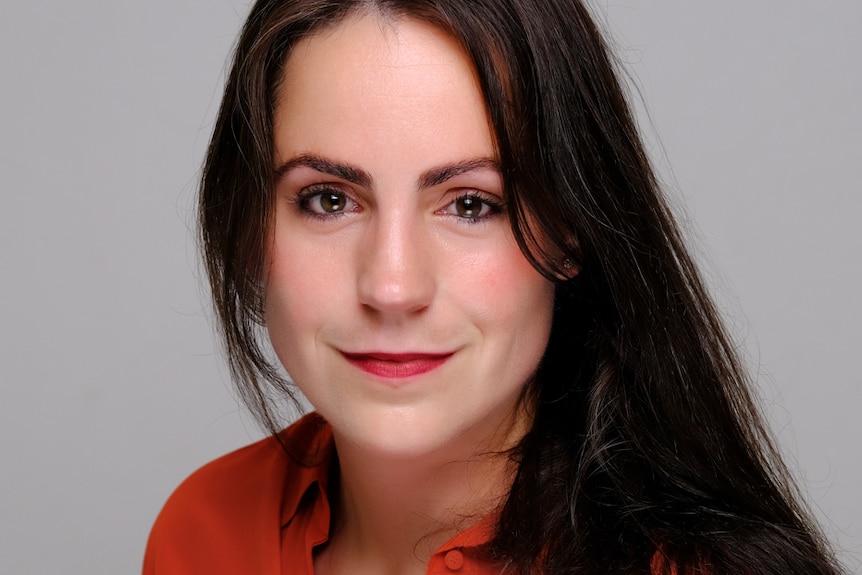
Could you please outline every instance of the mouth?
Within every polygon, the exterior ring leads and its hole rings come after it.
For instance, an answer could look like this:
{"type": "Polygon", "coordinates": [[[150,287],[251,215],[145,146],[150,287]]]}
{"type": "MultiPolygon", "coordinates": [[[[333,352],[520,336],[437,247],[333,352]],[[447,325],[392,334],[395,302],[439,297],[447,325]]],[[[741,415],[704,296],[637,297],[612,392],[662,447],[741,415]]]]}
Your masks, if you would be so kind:
{"type": "Polygon", "coordinates": [[[453,356],[455,352],[441,353],[395,353],[377,352],[355,353],[341,352],[348,362],[365,372],[386,379],[404,379],[427,373],[441,366],[453,356]]]}

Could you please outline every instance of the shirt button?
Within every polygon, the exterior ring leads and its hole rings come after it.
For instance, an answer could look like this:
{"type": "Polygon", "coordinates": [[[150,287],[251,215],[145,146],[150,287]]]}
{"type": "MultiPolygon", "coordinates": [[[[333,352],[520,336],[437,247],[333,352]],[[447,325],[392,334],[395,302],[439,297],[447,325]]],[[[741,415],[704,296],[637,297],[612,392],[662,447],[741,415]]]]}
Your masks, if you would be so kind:
{"type": "Polygon", "coordinates": [[[460,550],[456,549],[452,549],[445,554],[444,561],[445,564],[450,570],[455,571],[459,570],[463,566],[464,560],[463,554],[460,550]]]}

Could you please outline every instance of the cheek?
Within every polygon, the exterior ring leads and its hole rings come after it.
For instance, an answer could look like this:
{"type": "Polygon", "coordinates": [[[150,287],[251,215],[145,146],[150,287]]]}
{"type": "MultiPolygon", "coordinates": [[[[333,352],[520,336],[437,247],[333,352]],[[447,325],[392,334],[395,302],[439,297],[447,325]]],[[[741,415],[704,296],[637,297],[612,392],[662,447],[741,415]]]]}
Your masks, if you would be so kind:
{"type": "Polygon", "coordinates": [[[536,271],[516,246],[494,252],[493,257],[480,258],[460,271],[459,289],[461,301],[468,297],[467,303],[484,322],[494,325],[506,324],[506,328],[512,330],[509,336],[515,336],[515,331],[529,330],[534,335],[545,331],[550,324],[553,307],[554,285],[536,271]]]}
{"type": "Polygon", "coordinates": [[[321,321],[320,310],[327,309],[327,300],[331,304],[332,297],[327,288],[338,284],[324,266],[314,265],[307,252],[286,250],[275,244],[270,261],[266,285],[265,318],[270,337],[278,352],[280,342],[290,341],[295,342],[300,332],[321,321]]]}

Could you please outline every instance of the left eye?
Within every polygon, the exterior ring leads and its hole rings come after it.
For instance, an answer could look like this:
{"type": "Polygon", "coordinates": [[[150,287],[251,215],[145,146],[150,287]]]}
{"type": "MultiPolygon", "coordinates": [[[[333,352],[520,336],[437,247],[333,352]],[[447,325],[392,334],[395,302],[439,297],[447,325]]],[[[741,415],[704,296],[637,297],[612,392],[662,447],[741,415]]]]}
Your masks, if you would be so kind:
{"type": "Polygon", "coordinates": [[[445,212],[467,220],[479,220],[501,212],[499,204],[487,200],[475,194],[468,194],[459,197],[445,208],[445,212]]]}

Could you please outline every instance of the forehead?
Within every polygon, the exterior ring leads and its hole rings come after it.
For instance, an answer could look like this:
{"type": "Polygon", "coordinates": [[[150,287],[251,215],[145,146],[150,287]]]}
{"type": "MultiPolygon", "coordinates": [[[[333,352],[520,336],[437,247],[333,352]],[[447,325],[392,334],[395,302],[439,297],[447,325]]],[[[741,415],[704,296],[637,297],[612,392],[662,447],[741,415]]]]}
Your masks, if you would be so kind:
{"type": "MultiPolygon", "coordinates": [[[[276,161],[301,153],[324,153],[330,156],[349,151],[352,156],[386,153],[396,159],[401,151],[435,156],[436,163],[457,161],[466,156],[495,156],[495,146],[483,97],[472,61],[457,41],[444,31],[427,23],[410,18],[384,19],[374,14],[365,13],[355,15],[336,25],[302,39],[293,47],[285,63],[275,110],[275,137],[276,161]]],[[[352,162],[361,162],[363,158],[351,157],[352,162]]]]}

